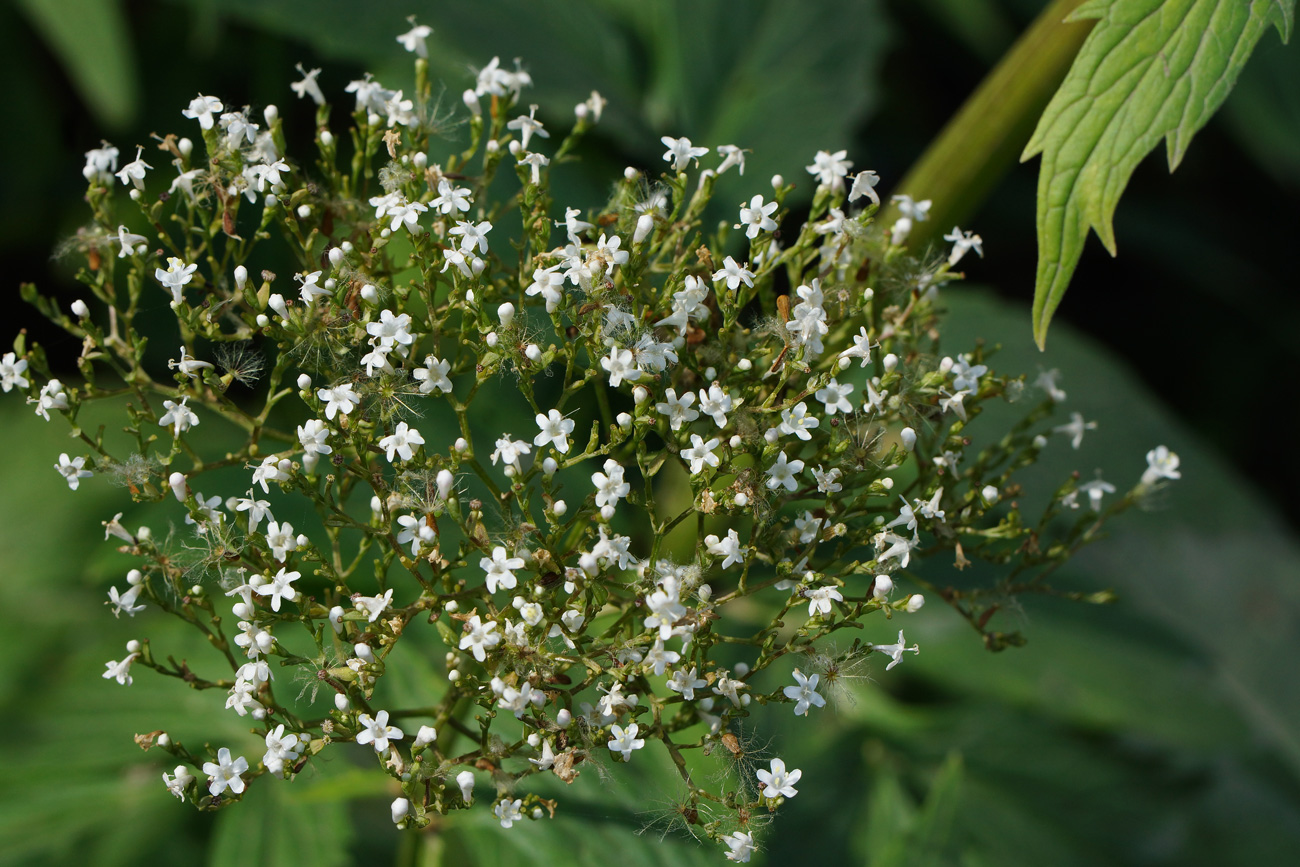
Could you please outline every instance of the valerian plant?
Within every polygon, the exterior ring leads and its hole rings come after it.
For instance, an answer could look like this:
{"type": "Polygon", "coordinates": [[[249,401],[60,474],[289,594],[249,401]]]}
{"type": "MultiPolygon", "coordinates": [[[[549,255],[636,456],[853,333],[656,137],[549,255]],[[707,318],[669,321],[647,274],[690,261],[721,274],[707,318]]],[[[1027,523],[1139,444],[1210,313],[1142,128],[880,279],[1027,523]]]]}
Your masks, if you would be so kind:
{"type": "Polygon", "coordinates": [[[993,372],[989,346],[943,355],[940,293],[981,238],[954,228],[949,253],[917,258],[903,244],[930,204],[896,195],[899,219],[878,227],[877,174],[853,171],[846,151],[819,151],[807,169],[815,190],[806,220],[792,218],[788,202],[799,185],[775,176],[716,225],[703,224],[721,173],[744,173],[746,150],[663,137],[665,167],[626,169],[601,207],[556,206],[550,184],[606,107],[594,91],[565,136],[520,102],[530,74],[492,59],[463,94],[464,150],[436,151],[449,116],[433,97],[421,25],[398,38],[416,57],[413,89],[392,91],[368,76],[347,85],[348,127],[339,133],[314,69],[291,87],[318,106],[315,142],[290,142],[274,105],[257,114],[200,94],[181,112],[202,142],[170,135],[125,155],[107,143],[86,153],[90,223],[77,234],[78,277],[92,296],[65,311],[28,285],[23,296],[81,343],[76,384],[56,377],[44,352],[20,334],[0,364],[0,386],[24,394],[40,416],[62,415],[85,454],[57,457],[69,487],[111,476],[175,527],[168,535],[105,520],[106,536],[137,562],[109,598],[114,616],[179,618],[204,636],[213,656],[192,662],[142,638],[103,674],[128,687],[143,668],[212,694],[211,710],[246,718],[265,753],[147,733],[136,740],[176,757],[165,789],[203,810],[232,806],[249,787],[297,777],[331,752],[368,756],[393,780],[392,821],[411,830],[484,799],[504,828],[564,809],[529,786],[537,774],[572,783],[587,767],[669,762],[683,782],[682,826],[747,862],[770,814],[812,780],[777,756],[746,762],[738,725],[768,704],[815,720],[846,674],[878,658],[887,672],[921,649],[904,635],[928,598],[952,606],[994,651],[1024,640],[990,628],[990,617],[1022,592],[1104,598],[1052,587],[1049,576],[1111,518],[1178,474],[1178,456],[1160,446],[1126,495],[1102,479],[1063,478],[1031,515],[1019,475],[1059,433],[1077,448],[1091,422],[1050,420],[1064,394],[1050,371],[1033,383],[993,372]],[[432,640],[445,646],[437,702],[416,704],[385,677],[404,662],[397,647],[432,640]],[[991,584],[950,586],[916,570],[927,559],[959,569],[978,559],[996,566],[991,584]],[[98,401],[123,414],[125,440],[82,427],[81,412],[98,401]],[[1009,430],[977,430],[989,403],[1024,407],[1009,430]],[[141,332],[143,313],[166,304],[173,315],[151,336],[141,332]],[[294,261],[297,274],[257,273],[257,262],[294,261]],[[177,346],[164,373],[149,348],[177,346]],[[455,433],[437,440],[430,417],[455,433]]]}

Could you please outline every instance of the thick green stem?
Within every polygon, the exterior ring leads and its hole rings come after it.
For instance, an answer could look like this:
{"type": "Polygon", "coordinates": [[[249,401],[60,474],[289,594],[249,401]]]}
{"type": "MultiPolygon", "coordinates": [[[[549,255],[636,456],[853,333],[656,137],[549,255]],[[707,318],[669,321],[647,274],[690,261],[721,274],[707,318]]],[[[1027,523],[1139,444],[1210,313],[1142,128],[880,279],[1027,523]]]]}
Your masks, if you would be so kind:
{"type": "MultiPolygon", "coordinates": [[[[907,244],[917,251],[934,238],[974,215],[1008,169],[1016,163],[1042,112],[1057,89],[1092,26],[1092,21],[1068,22],[1064,20],[1084,0],[1053,0],[989,73],[904,177],[895,190],[917,200],[932,199],[930,219],[914,225],[907,244]]],[[[887,228],[900,216],[895,206],[887,205],[877,222],[887,228]]]]}

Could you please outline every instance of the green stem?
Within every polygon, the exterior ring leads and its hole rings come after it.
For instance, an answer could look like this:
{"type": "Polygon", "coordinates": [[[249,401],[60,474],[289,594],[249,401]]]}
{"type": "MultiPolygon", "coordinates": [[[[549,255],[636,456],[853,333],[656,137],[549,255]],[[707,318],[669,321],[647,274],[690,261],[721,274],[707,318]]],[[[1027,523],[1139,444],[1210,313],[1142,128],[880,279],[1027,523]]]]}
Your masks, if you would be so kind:
{"type": "MultiPolygon", "coordinates": [[[[1053,0],[989,73],[903,178],[896,190],[917,200],[932,199],[930,219],[914,225],[907,244],[917,251],[934,238],[973,216],[1005,173],[1016,162],[1048,102],[1057,89],[1092,26],[1092,21],[1068,22],[1064,20],[1084,0],[1053,0]]],[[[888,230],[899,215],[896,208],[887,204],[877,222],[888,230]]]]}

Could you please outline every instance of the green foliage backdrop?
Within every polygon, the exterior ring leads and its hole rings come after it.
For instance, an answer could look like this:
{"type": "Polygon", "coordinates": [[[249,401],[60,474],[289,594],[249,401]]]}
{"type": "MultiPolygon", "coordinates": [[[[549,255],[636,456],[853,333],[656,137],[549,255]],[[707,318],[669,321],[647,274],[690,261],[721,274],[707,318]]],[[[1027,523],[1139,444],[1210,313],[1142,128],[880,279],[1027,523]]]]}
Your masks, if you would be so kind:
{"type": "MultiPolygon", "coordinates": [[[[1082,590],[1115,588],[1120,602],[1100,609],[1040,599],[1014,615],[1030,646],[996,655],[970,653],[977,637],[939,605],[916,626],[923,651],[884,686],[865,677],[817,723],[773,713],[765,731],[792,745],[787,760],[828,785],[808,788],[782,812],[765,863],[817,857],[826,863],[1008,865],[1285,863],[1300,846],[1300,685],[1289,664],[1300,656],[1300,547],[1277,507],[1240,475],[1241,457],[1203,440],[1204,427],[1175,414],[1107,347],[1058,322],[1047,357],[1032,347],[1027,282],[1014,303],[974,286],[949,289],[955,350],[981,337],[1002,345],[1002,369],[1060,368],[1072,407],[1100,424],[1078,453],[1057,442],[1043,473],[1100,466],[1140,473],[1144,451],[1162,442],[1181,453],[1186,474],[1161,510],[1138,516],[1069,566],[1067,582],[1082,590]]],[[[425,8],[392,0],[367,4],[281,0],[125,4],[79,0],[84,17],[51,14],[54,2],[24,0],[0,13],[0,43],[14,67],[53,64],[67,75],[63,130],[34,122],[18,159],[13,140],[4,145],[6,259],[16,261],[20,244],[44,246],[27,267],[76,227],[79,154],[105,134],[122,146],[177,127],[181,100],[227,83],[247,101],[288,103],[292,63],[323,66],[337,84],[392,53],[392,37],[412,10],[438,27],[433,53],[455,104],[468,65],[523,55],[538,84],[532,97],[557,118],[595,86],[612,101],[592,176],[624,163],[655,164],[661,133],[740,143],[756,150],[736,199],[778,171],[795,178],[816,149],[846,147],[863,168],[875,154],[854,142],[906,138],[912,126],[875,112],[916,83],[883,75],[888,52],[918,20],[987,65],[1037,2],[755,2],[742,18],[730,3],[445,3],[425,8]],[[44,39],[50,55],[16,44],[27,31],[44,39]],[[233,54],[232,33],[257,50],[233,54]]],[[[523,823],[506,833],[477,810],[418,840],[400,842],[387,823],[384,781],[335,761],[320,777],[291,787],[259,786],[247,803],[214,817],[195,815],[165,794],[159,764],[133,744],[130,735],[159,728],[190,733],[206,697],[144,675],[126,692],[98,675],[145,624],[113,620],[99,602],[126,566],[102,540],[102,525],[128,498],[101,478],[69,492],[50,467],[61,446],[45,424],[11,400],[0,404],[0,436],[6,447],[0,538],[10,634],[0,678],[0,864],[346,864],[393,860],[429,864],[566,863],[716,864],[718,854],[668,836],[674,792],[667,777],[617,783],[584,773],[555,822],[523,823]]],[[[1237,142],[1283,190],[1300,188],[1298,54],[1262,49],[1226,107],[1218,135],[1237,142]]],[[[14,95],[33,119],[57,84],[14,95]]],[[[49,275],[7,272],[12,311],[19,279],[67,280],[55,267],[49,275]]],[[[208,737],[248,738],[232,714],[208,737]]],[[[189,639],[154,621],[148,634],[181,645],[189,639]]],[[[878,145],[897,178],[909,159],[878,145]]],[[[1246,407],[1225,399],[1219,411],[1246,423],[1246,407]]],[[[1006,239],[985,232],[992,269],[1006,239]]],[[[593,201],[604,192],[591,184],[565,193],[593,201]]],[[[934,91],[913,98],[942,104],[954,94],[934,91]]],[[[32,321],[17,311],[4,318],[11,330],[32,321]]]]}

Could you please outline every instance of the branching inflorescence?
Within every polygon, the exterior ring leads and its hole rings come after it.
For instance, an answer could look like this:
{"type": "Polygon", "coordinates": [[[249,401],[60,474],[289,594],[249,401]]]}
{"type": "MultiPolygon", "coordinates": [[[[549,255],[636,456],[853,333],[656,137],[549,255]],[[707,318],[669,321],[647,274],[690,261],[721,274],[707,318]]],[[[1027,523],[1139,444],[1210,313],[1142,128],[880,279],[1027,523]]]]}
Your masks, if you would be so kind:
{"type": "Polygon", "coordinates": [[[922,611],[922,589],[958,610],[994,650],[1021,640],[988,628],[991,614],[1020,592],[1057,592],[1044,579],[1103,524],[1177,470],[1178,458],[1161,446],[1137,487],[1102,510],[1109,483],[1068,478],[1035,520],[1022,515],[1016,473],[1034,461],[1054,430],[1079,442],[1089,422],[1047,423],[1062,393],[1049,373],[1019,423],[976,450],[967,434],[989,402],[1019,401],[1027,383],[991,372],[982,345],[954,358],[939,355],[938,290],[980,238],[954,229],[949,257],[918,261],[904,245],[929,204],[897,196],[903,216],[885,232],[874,226],[876,174],[851,174],[845,151],[816,154],[811,216],[795,226],[785,204],[795,186],[778,177],[712,232],[701,227],[720,173],[745,170],[740,147],[713,150],[666,136],[663,176],[628,168],[602,210],[552,209],[549,178],[601,116],[605,101],[594,92],[558,145],[535,111],[516,108],[529,74],[490,62],[466,93],[468,148],[435,162],[424,27],[400,37],[417,56],[414,92],[390,91],[368,77],[347,86],[354,105],[346,138],[330,132],[330,106],[310,70],[293,90],[318,104],[315,157],[293,161],[275,107],[255,118],[201,95],[183,113],[200,126],[203,148],[169,134],[157,147],[177,169],[163,196],[142,148],[125,166],[109,144],[86,154],[93,223],[80,234],[81,279],[99,304],[74,303],[70,317],[28,285],[24,296],[81,343],[80,384],[62,383],[22,334],[0,363],[0,385],[26,393],[39,415],[63,414],[90,455],[59,459],[70,488],[96,473],[118,476],[137,502],[180,501],[184,552],[115,518],[105,528],[139,564],[109,596],[114,615],[161,609],[203,633],[216,657],[194,669],[144,640],[104,672],[124,685],[141,665],[217,694],[265,740],[266,754],[250,759],[210,745],[195,751],[160,732],[144,738],[181,760],[166,788],[204,810],[226,805],[262,776],[293,778],[324,751],[364,747],[401,788],[391,818],[412,829],[473,802],[476,776],[490,778],[502,826],[556,809],[527,786],[530,775],[553,774],[568,784],[593,763],[671,761],[684,781],[676,811],[693,834],[725,844],[728,859],[748,861],[762,817],[796,794],[801,775],[779,759],[745,764],[737,727],[762,704],[814,716],[847,673],[878,657],[888,671],[919,650],[892,619],[922,611]],[[444,643],[446,677],[434,706],[410,706],[381,683],[403,638],[444,643]],[[136,318],[161,298],[171,304],[181,343],[168,377],[153,371],[136,318]],[[914,569],[930,556],[997,566],[992,585],[937,586],[914,569]],[[129,440],[121,447],[77,424],[84,406],[99,400],[124,410],[129,440]],[[200,479],[219,467],[247,467],[248,485],[220,492],[200,479]],[[115,216],[117,184],[129,187],[138,235],[115,216]],[[218,450],[202,434],[221,424],[240,433],[240,444],[218,450]],[[299,270],[288,278],[248,266],[276,256],[299,270]],[[301,528],[275,514],[316,514],[301,528]],[[431,419],[458,433],[435,442],[431,419]],[[513,389],[518,402],[503,414],[499,397],[513,389]],[[721,776],[697,768],[711,762],[733,769],[721,776]]]}

